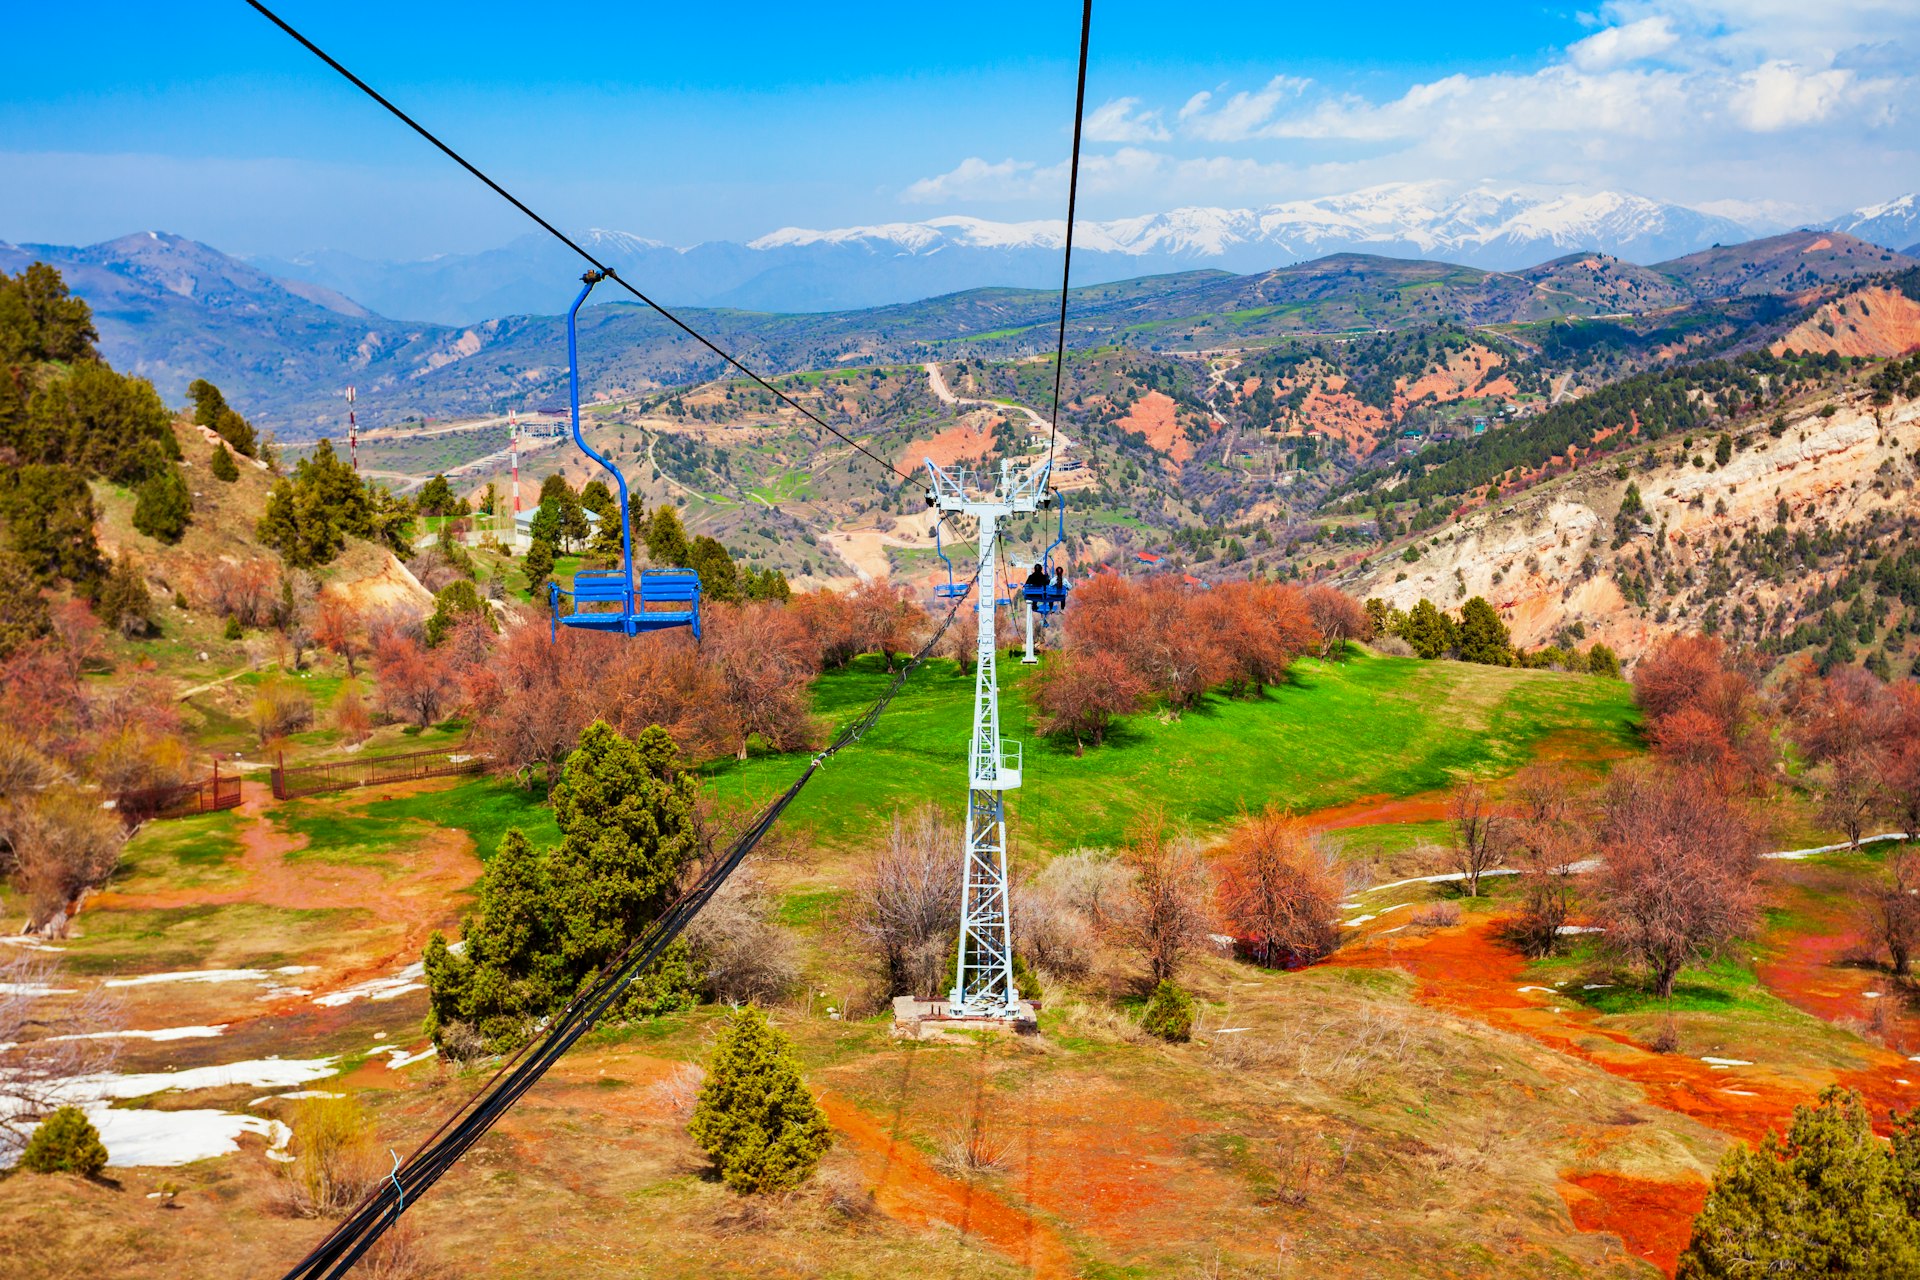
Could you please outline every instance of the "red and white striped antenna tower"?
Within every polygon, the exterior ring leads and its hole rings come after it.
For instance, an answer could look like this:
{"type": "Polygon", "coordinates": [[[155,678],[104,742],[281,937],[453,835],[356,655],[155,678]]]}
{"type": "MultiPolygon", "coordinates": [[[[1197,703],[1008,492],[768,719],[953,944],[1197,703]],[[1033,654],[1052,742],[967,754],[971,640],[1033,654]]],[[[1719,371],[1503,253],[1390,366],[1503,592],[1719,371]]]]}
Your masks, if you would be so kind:
{"type": "Polygon", "coordinates": [[[357,452],[357,421],[354,407],[356,395],[354,387],[350,385],[346,390],[346,398],[349,408],[349,431],[350,453],[353,470],[357,473],[358,469],[357,452]]]}
{"type": "Polygon", "coordinates": [[[519,483],[518,450],[518,430],[516,412],[510,409],[508,414],[510,433],[510,448],[512,467],[512,485],[513,511],[516,516],[521,510],[521,503],[519,483]]]}

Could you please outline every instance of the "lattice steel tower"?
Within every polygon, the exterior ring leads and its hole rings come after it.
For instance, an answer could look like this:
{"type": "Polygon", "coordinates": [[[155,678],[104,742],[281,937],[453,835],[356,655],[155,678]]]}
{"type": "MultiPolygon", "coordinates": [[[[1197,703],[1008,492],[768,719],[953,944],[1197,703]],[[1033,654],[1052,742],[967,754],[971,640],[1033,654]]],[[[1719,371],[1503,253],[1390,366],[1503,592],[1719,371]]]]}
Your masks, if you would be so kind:
{"type": "Polygon", "coordinates": [[[926,460],[931,483],[927,501],[941,513],[971,516],[978,522],[978,576],[976,582],[977,665],[969,764],[969,795],[964,848],[956,980],[949,994],[949,1012],[956,1016],[1014,1018],[1022,1011],[1013,977],[1010,900],[1006,860],[1005,792],[1021,785],[1021,744],[1002,739],[999,730],[995,612],[998,602],[996,567],[999,522],[1011,515],[1035,512],[1052,501],[1047,485],[1050,463],[1019,471],[1010,460],[1001,460],[998,485],[991,494],[977,495],[978,479],[964,468],[943,469],[926,460]]]}

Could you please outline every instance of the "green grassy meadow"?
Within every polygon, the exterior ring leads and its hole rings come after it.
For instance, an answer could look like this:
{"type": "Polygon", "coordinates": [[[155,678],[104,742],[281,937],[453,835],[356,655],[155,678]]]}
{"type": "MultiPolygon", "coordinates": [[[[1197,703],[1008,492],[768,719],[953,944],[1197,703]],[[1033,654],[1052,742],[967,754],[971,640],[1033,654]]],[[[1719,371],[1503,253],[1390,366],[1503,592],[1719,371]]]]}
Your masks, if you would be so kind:
{"type": "MultiPolygon", "coordinates": [[[[1610,757],[1637,749],[1637,717],[1627,684],[1590,677],[1358,654],[1342,662],[1301,661],[1290,680],[1255,700],[1212,697],[1176,720],[1149,711],[1126,718],[1102,746],[1076,758],[1071,747],[1037,737],[1024,693],[1028,669],[1002,661],[1002,734],[1024,742],[1024,786],[1007,797],[1016,840],[1050,853],[1118,843],[1138,814],[1158,804],[1174,821],[1201,829],[1215,827],[1245,808],[1280,805],[1304,812],[1369,796],[1417,795],[1471,776],[1493,777],[1514,771],[1548,745],[1556,755],[1610,757]]],[[[856,841],[887,813],[931,800],[956,811],[963,802],[972,681],[949,662],[935,661],[913,675],[866,738],[824,766],[787,814],[832,845],[856,841]]],[[[836,730],[862,713],[890,682],[877,660],[869,657],[819,679],[814,690],[816,711],[836,730]]],[[[783,789],[806,764],[804,752],[716,763],[708,773],[721,797],[757,800],[783,789]]]]}

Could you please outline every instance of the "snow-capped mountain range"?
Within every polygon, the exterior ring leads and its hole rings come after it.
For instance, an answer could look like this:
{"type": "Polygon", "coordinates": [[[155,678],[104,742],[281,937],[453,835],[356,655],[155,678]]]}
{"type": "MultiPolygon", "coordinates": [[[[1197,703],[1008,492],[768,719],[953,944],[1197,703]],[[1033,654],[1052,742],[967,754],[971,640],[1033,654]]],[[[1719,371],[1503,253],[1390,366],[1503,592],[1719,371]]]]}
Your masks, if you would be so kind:
{"type": "MultiPolygon", "coordinates": [[[[1245,209],[1190,207],[1134,218],[1078,224],[1075,249],[1097,254],[1224,259],[1255,250],[1266,267],[1343,250],[1407,254],[1475,264],[1473,259],[1491,257],[1490,266],[1513,267],[1540,261],[1543,250],[1564,252],[1603,247],[1621,257],[1669,257],[1701,247],[1701,235],[1744,238],[1759,228],[1674,205],[1614,192],[1575,194],[1478,187],[1459,193],[1438,182],[1380,186],[1344,195],[1245,209]]],[[[772,250],[822,244],[889,243],[916,255],[948,247],[1059,250],[1064,243],[1064,220],[1000,223],[962,216],[824,231],[787,228],[749,242],[749,249],[772,250]]]]}
{"type": "MultiPolygon", "coordinates": [[[[1187,207],[1132,218],[1079,222],[1075,230],[1075,281],[1084,284],[1205,267],[1246,273],[1343,252],[1441,260],[1491,269],[1520,268],[1572,252],[1598,251],[1648,265],[1718,243],[1735,243],[1785,228],[1761,215],[1739,219],[1625,193],[1425,182],[1384,185],[1352,193],[1246,209],[1187,207]]],[[[982,286],[1048,287],[1056,281],[1065,228],[1063,220],[1012,222],[951,215],[926,220],[829,229],[783,228],[744,243],[720,241],[678,247],[629,233],[596,229],[584,236],[595,253],[665,302],[782,311],[836,310],[891,304],[982,286]]],[[[273,275],[330,288],[387,316],[460,324],[513,313],[550,313],[563,309],[579,269],[570,252],[542,236],[528,236],[498,250],[402,263],[371,262],[335,253],[253,262],[273,275]]],[[[1897,250],[1920,241],[1920,200],[1907,196],[1822,223],[1897,250]]]]}

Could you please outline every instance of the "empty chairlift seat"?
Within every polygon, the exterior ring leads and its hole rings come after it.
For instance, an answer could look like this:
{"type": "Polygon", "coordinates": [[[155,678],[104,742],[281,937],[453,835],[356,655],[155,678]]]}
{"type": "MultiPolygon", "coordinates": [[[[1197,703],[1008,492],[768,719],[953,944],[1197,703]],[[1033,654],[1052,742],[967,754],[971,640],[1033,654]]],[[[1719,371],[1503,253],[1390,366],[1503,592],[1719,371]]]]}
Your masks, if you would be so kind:
{"type": "Polygon", "coordinates": [[[582,571],[576,574],[570,592],[553,583],[551,593],[555,628],[565,626],[581,629],[634,634],[688,626],[696,638],[701,638],[699,577],[695,571],[682,568],[646,569],[636,573],[635,591],[628,592],[626,574],[619,570],[582,571]],[[572,611],[561,612],[561,596],[571,597],[572,611]]]}

